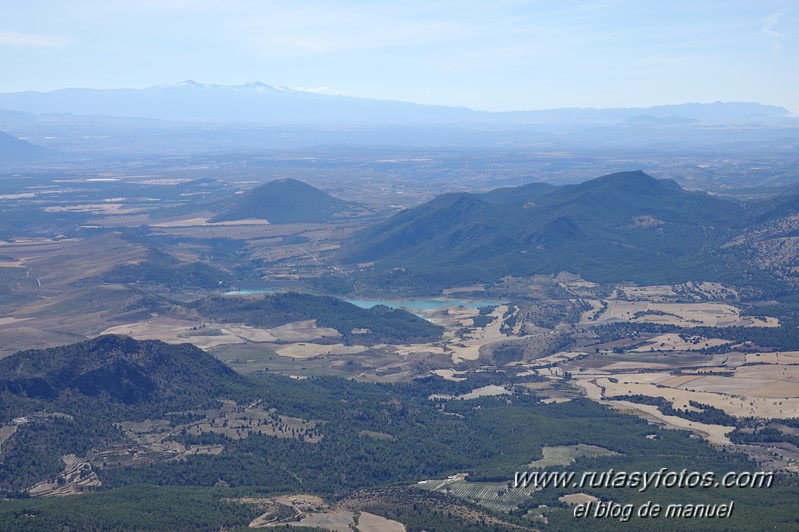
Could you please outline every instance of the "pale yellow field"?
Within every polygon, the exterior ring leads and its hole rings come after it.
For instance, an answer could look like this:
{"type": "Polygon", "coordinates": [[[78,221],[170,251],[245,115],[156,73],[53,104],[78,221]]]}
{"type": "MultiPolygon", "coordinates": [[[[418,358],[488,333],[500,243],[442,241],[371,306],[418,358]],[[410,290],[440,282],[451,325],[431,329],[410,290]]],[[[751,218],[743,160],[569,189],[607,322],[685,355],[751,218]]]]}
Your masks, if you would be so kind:
{"type": "Polygon", "coordinates": [[[447,400],[468,400],[483,397],[502,395],[511,394],[511,391],[503,386],[497,385],[487,385],[473,390],[465,394],[456,396],[441,394],[433,394],[428,397],[432,400],[442,399],[447,400]]]}
{"type": "Polygon", "coordinates": [[[763,365],[761,366],[745,366],[737,368],[732,378],[712,375],[700,377],[690,383],[690,390],[711,392],[759,398],[788,399],[799,397],[799,366],[763,365]]]}
{"type": "Polygon", "coordinates": [[[259,516],[249,524],[249,528],[264,528],[277,521],[275,514],[275,509],[282,505],[290,507],[295,511],[295,518],[302,516],[304,512],[310,511],[314,509],[329,509],[328,505],[319,497],[313,495],[303,494],[297,495],[286,495],[270,498],[263,498],[245,497],[234,499],[225,499],[226,501],[242,504],[248,504],[257,505],[260,509],[271,508],[271,510],[259,516]]]}
{"type": "Polygon", "coordinates": [[[645,344],[630,351],[633,352],[664,351],[682,351],[701,350],[708,347],[713,347],[733,343],[726,340],[711,338],[707,338],[699,336],[686,336],[685,340],[678,333],[669,333],[654,337],[645,344]]]}
{"type": "Polygon", "coordinates": [[[316,320],[304,320],[269,329],[270,333],[279,340],[289,342],[301,342],[310,341],[326,337],[340,337],[340,334],[335,329],[329,328],[317,327],[316,320]]]}
{"type": "Polygon", "coordinates": [[[142,212],[143,208],[130,208],[126,207],[122,204],[116,203],[95,203],[91,204],[87,204],[63,206],[51,206],[43,208],[45,212],[83,212],[103,215],[126,214],[133,214],[142,212]]]}
{"type": "Polygon", "coordinates": [[[295,527],[297,526],[318,528],[335,532],[351,532],[355,523],[354,519],[355,515],[354,512],[346,510],[335,510],[330,512],[308,513],[303,515],[299,521],[289,522],[284,524],[280,523],[275,523],[267,525],[268,527],[283,526],[295,527]]]}
{"type": "Polygon", "coordinates": [[[676,297],[677,295],[672,286],[668,285],[653,285],[649,286],[632,286],[622,287],[619,289],[626,298],[641,300],[657,300],[666,297],[676,297]]]}
{"type": "MultiPolygon", "coordinates": [[[[754,373],[746,371],[749,367],[743,367],[731,377],[710,376],[700,376],[672,387],[665,384],[674,377],[664,373],[636,374],[613,374],[614,383],[608,376],[595,379],[596,385],[602,388],[601,398],[628,395],[644,395],[652,397],[661,397],[671,402],[674,408],[683,409],[690,409],[689,401],[693,401],[720,409],[733,416],[742,417],[752,416],[770,418],[783,418],[796,417],[799,409],[799,368],[790,366],[796,373],[782,373],[781,381],[767,373],[754,373]]],[[[772,365],[763,367],[767,369],[773,369],[772,365]]]]}
{"type": "Polygon", "coordinates": [[[315,495],[307,494],[296,494],[294,495],[290,495],[275,497],[274,500],[279,503],[291,506],[308,508],[313,507],[323,507],[325,504],[322,498],[315,495]]]}
{"type": "Polygon", "coordinates": [[[368,512],[360,512],[357,528],[360,532],[405,532],[406,528],[403,524],[368,512]]]}
{"type": "Polygon", "coordinates": [[[793,351],[789,352],[757,353],[747,353],[745,356],[746,363],[751,364],[771,364],[794,365],[799,364],[799,351],[793,351]]]}
{"type": "Polygon", "coordinates": [[[167,227],[159,227],[153,228],[153,233],[168,235],[183,238],[229,238],[247,240],[264,238],[270,236],[265,230],[272,226],[268,224],[260,225],[250,224],[244,225],[240,224],[238,225],[202,225],[167,227]]]}
{"type": "Polygon", "coordinates": [[[192,218],[148,224],[152,227],[164,228],[179,227],[195,227],[199,226],[203,227],[226,226],[251,225],[269,225],[268,221],[264,219],[255,219],[237,220],[218,222],[209,222],[209,218],[198,217],[196,218],[192,218]]]}
{"type": "Polygon", "coordinates": [[[616,362],[603,367],[602,369],[606,371],[617,371],[624,370],[628,371],[638,369],[648,370],[669,369],[672,367],[666,364],[645,362],[622,361],[624,362],[616,362]]]}
{"type": "Polygon", "coordinates": [[[277,338],[267,329],[262,329],[240,324],[225,324],[218,324],[218,326],[220,331],[226,335],[231,335],[246,340],[256,342],[270,342],[275,340],[277,338]]]}
{"type": "Polygon", "coordinates": [[[436,309],[431,311],[421,312],[432,322],[447,327],[461,327],[468,326],[471,322],[471,318],[479,314],[478,309],[456,306],[436,309]]]}
{"type": "MultiPolygon", "coordinates": [[[[396,346],[394,352],[399,355],[408,356],[420,354],[441,355],[446,355],[449,351],[443,347],[427,344],[406,344],[404,345],[396,346]]],[[[376,344],[374,348],[385,348],[390,347],[386,344],[376,344]]]]}
{"type": "Polygon", "coordinates": [[[28,269],[29,289],[34,290],[67,287],[83,279],[99,275],[117,266],[125,264],[135,264],[147,258],[147,251],[145,247],[125,241],[118,233],[108,233],[83,239],[63,239],[59,240],[37,239],[20,240],[13,242],[0,242],[0,255],[8,255],[28,269]]]}
{"type": "MultiPolygon", "coordinates": [[[[167,234],[180,237],[218,238],[239,238],[247,240],[286,236],[296,234],[304,234],[309,237],[315,231],[327,228],[319,224],[285,224],[253,223],[249,219],[242,222],[210,224],[206,225],[172,226],[153,227],[153,231],[162,234],[167,234]]],[[[177,220],[167,219],[155,223],[169,223],[177,220]]],[[[276,251],[270,245],[268,250],[276,251]]],[[[257,244],[257,242],[250,242],[250,244],[257,244]]]]}
{"type": "Polygon", "coordinates": [[[559,286],[566,291],[576,296],[581,297],[581,296],[590,297],[593,295],[593,291],[598,285],[592,282],[583,280],[578,278],[574,279],[569,279],[559,274],[557,281],[559,286]]]}
{"type": "Polygon", "coordinates": [[[363,532],[403,532],[407,529],[401,523],[366,512],[355,512],[348,510],[332,510],[325,512],[303,512],[297,521],[281,522],[265,522],[265,519],[259,518],[249,524],[250,528],[279,527],[313,527],[336,532],[351,532],[355,530],[363,532]]]}
{"type": "Polygon", "coordinates": [[[586,503],[600,501],[597,497],[583,493],[576,493],[574,494],[569,494],[559,497],[559,501],[563,502],[570,505],[584,504],[586,503]]]}
{"type": "Polygon", "coordinates": [[[594,288],[598,286],[598,284],[593,282],[582,280],[572,280],[570,281],[563,281],[559,283],[563,286],[566,286],[572,288],[594,288]]]}
{"type": "Polygon", "coordinates": [[[593,300],[585,300],[593,307],[581,316],[581,324],[599,324],[617,321],[623,321],[635,323],[656,323],[686,327],[709,326],[716,327],[747,326],[776,327],[780,325],[776,318],[768,317],[741,316],[738,308],[726,303],[662,303],[643,301],[625,301],[609,299],[601,301],[593,300]],[[602,303],[608,307],[602,312],[602,303]]]}
{"type": "Polygon", "coordinates": [[[467,293],[471,292],[484,291],[485,287],[482,285],[472,285],[474,286],[458,287],[450,288],[442,290],[442,295],[447,296],[454,294],[461,293],[467,293]]]}
{"type": "Polygon", "coordinates": [[[437,370],[433,370],[431,373],[438,375],[446,380],[455,381],[457,382],[466,380],[466,377],[458,377],[457,375],[463,374],[465,372],[458,372],[452,369],[439,369],[437,370]]]}
{"type": "Polygon", "coordinates": [[[307,358],[320,355],[340,354],[344,355],[358,353],[366,350],[366,346],[322,345],[307,343],[321,338],[340,337],[336,329],[317,327],[315,320],[300,321],[269,329],[259,328],[241,324],[202,322],[162,317],[156,317],[149,320],[110,327],[104,330],[99,334],[116,334],[127,335],[139,340],[150,339],[159,340],[169,343],[190,343],[203,349],[229,344],[237,344],[249,342],[272,342],[281,341],[295,343],[277,351],[281,355],[293,358],[307,358]]]}
{"type": "Polygon", "coordinates": [[[93,218],[85,225],[83,227],[91,228],[110,227],[136,227],[148,224],[151,220],[149,214],[129,214],[125,215],[119,215],[100,218],[93,218]]]}
{"type": "Polygon", "coordinates": [[[196,346],[205,349],[222,345],[244,343],[249,341],[256,342],[268,342],[275,341],[276,337],[267,329],[261,329],[239,324],[224,324],[206,323],[202,324],[195,321],[159,317],[146,321],[120,325],[108,328],[99,334],[116,334],[127,335],[139,340],[150,339],[163,341],[169,343],[191,343],[196,346]],[[215,334],[207,334],[210,329],[215,334]]]}
{"type": "Polygon", "coordinates": [[[550,364],[567,362],[576,359],[586,356],[588,354],[585,352],[560,352],[545,357],[539,358],[535,360],[535,365],[537,366],[550,364]]]}
{"type": "Polygon", "coordinates": [[[697,375],[681,375],[661,381],[660,384],[669,387],[680,387],[695,380],[699,378],[697,375]]]}
{"type": "Polygon", "coordinates": [[[663,415],[656,406],[640,404],[624,401],[604,399],[605,384],[610,382],[603,378],[601,384],[599,379],[576,379],[575,383],[583,389],[588,397],[595,401],[612,406],[617,409],[629,412],[640,412],[649,419],[659,422],[668,427],[693,431],[699,434],[710,442],[720,445],[727,445],[731,443],[726,434],[733,430],[733,428],[690,421],[676,416],[663,415]]]}
{"type": "MultiPolygon", "coordinates": [[[[491,315],[496,319],[485,327],[474,328],[463,338],[456,337],[450,332],[445,334],[444,339],[446,343],[445,352],[449,352],[454,363],[458,363],[467,360],[478,360],[480,353],[480,348],[485,345],[508,339],[500,330],[503,314],[508,310],[508,306],[497,306],[491,315]]],[[[480,312],[476,309],[457,307],[450,307],[444,310],[427,314],[432,322],[443,325],[451,330],[458,327],[471,326],[472,320],[470,319],[480,312]]],[[[426,349],[416,349],[416,352],[426,352],[431,353],[436,351],[426,349]]]]}
{"type": "Polygon", "coordinates": [[[527,464],[526,467],[538,469],[548,468],[554,466],[566,466],[574,463],[577,459],[585,457],[591,458],[601,456],[617,456],[619,453],[600,447],[592,445],[578,444],[579,445],[561,446],[545,446],[542,450],[542,458],[533,461],[527,464]]]}
{"type": "Polygon", "coordinates": [[[468,400],[483,397],[511,394],[511,392],[503,386],[497,385],[488,385],[476,389],[466,394],[455,397],[458,399],[468,400]]]}
{"type": "Polygon", "coordinates": [[[346,346],[343,344],[337,344],[327,345],[308,343],[296,343],[277,350],[277,354],[291,358],[302,359],[325,355],[344,355],[361,353],[369,348],[363,346],[354,345],[346,346]]]}

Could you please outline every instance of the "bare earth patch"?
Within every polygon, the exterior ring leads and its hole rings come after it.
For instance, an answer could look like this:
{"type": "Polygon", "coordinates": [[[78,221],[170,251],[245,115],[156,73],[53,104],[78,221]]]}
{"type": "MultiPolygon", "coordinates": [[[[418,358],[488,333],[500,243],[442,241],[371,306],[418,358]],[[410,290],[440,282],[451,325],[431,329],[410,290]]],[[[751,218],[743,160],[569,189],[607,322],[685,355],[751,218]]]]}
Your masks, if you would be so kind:
{"type": "Polygon", "coordinates": [[[572,464],[579,458],[585,457],[590,458],[602,456],[618,456],[619,453],[600,447],[592,445],[578,444],[579,445],[543,447],[542,452],[543,458],[531,462],[526,466],[533,468],[545,468],[555,466],[564,466],[572,464]]]}
{"type": "Polygon", "coordinates": [[[596,497],[588,494],[582,493],[576,493],[574,494],[570,494],[564,495],[559,498],[559,501],[563,502],[570,505],[574,505],[583,504],[591,502],[596,502],[600,500],[596,497]]]}
{"type": "Polygon", "coordinates": [[[347,346],[343,344],[332,344],[328,345],[308,343],[296,343],[280,349],[276,351],[279,355],[298,359],[309,358],[326,355],[343,355],[360,353],[369,349],[365,346],[359,346],[355,345],[347,346]]]}
{"type": "Polygon", "coordinates": [[[405,532],[406,528],[403,524],[374,514],[353,509],[333,508],[317,496],[305,494],[287,495],[265,499],[243,498],[230,501],[246,504],[253,504],[269,510],[258,517],[249,524],[249,528],[296,527],[314,527],[326,530],[345,532],[359,531],[364,532],[405,532]]]}
{"type": "Polygon", "coordinates": [[[254,219],[238,220],[218,222],[209,222],[209,218],[198,217],[193,218],[174,220],[163,222],[148,224],[152,227],[162,228],[181,227],[204,227],[227,226],[250,225],[269,225],[268,221],[264,219],[254,219]]]}
{"type": "Polygon", "coordinates": [[[656,406],[639,404],[626,401],[605,399],[603,395],[604,390],[601,385],[587,379],[580,379],[575,382],[585,390],[588,397],[595,401],[612,406],[616,409],[631,413],[636,413],[649,420],[667,427],[692,431],[703,437],[710,442],[720,445],[728,445],[732,442],[725,435],[735,428],[689,421],[677,416],[668,416],[661,413],[656,406]]]}
{"type": "Polygon", "coordinates": [[[458,372],[452,369],[440,369],[431,371],[431,373],[435,374],[443,378],[443,379],[458,382],[466,380],[466,377],[458,377],[457,375],[463,374],[463,372],[458,372]]]}
{"type": "MultiPolygon", "coordinates": [[[[446,335],[446,350],[450,352],[453,363],[470,360],[477,360],[480,355],[480,347],[507,339],[506,335],[500,330],[503,322],[503,315],[508,310],[508,306],[498,306],[490,315],[495,319],[486,326],[473,328],[462,338],[455,337],[450,333],[446,335]]],[[[443,317],[434,317],[430,320],[436,323],[444,322],[443,324],[449,328],[453,326],[453,320],[462,326],[468,325],[466,319],[475,317],[479,312],[475,309],[469,309],[454,307],[449,307],[443,317]]]]}
{"type": "Polygon", "coordinates": [[[667,333],[653,338],[643,345],[631,350],[631,352],[664,351],[696,351],[711,347],[730,344],[733,342],[715,338],[706,338],[701,336],[672,333],[667,333]]]}
{"type": "Polygon", "coordinates": [[[139,340],[150,339],[159,340],[169,343],[190,343],[198,347],[205,349],[221,345],[243,343],[248,341],[263,342],[275,341],[275,337],[267,330],[241,325],[202,323],[194,321],[162,317],[158,317],[151,320],[109,327],[99,334],[118,334],[127,335],[139,340]]]}
{"type": "Polygon", "coordinates": [[[799,375],[799,368],[791,366],[796,372],[790,374],[784,373],[784,379],[780,381],[776,378],[782,366],[764,366],[765,370],[771,368],[775,373],[759,378],[757,373],[753,374],[747,370],[748,366],[739,369],[744,371],[740,374],[737,370],[733,377],[702,376],[675,387],[669,387],[663,384],[674,376],[667,374],[647,374],[643,373],[625,374],[614,374],[612,378],[604,377],[595,379],[597,384],[603,388],[603,397],[630,395],[644,395],[652,397],[661,397],[671,402],[674,408],[688,410],[692,401],[720,409],[733,416],[740,417],[786,418],[794,417],[799,408],[799,381],[795,380],[799,375]],[[781,383],[787,386],[776,386],[781,383]],[[757,396],[768,394],[764,397],[757,396]]]}
{"type": "Polygon", "coordinates": [[[357,529],[361,532],[405,532],[406,528],[403,524],[377,515],[366,512],[360,512],[358,522],[357,529]]]}
{"type": "Polygon", "coordinates": [[[428,397],[431,399],[458,400],[468,400],[483,397],[512,394],[510,393],[512,392],[503,386],[497,385],[487,385],[473,390],[465,394],[457,396],[438,394],[434,394],[428,397]]]}
{"type": "Polygon", "coordinates": [[[319,327],[316,324],[316,320],[306,320],[290,323],[282,326],[269,329],[270,333],[275,336],[278,340],[289,342],[299,342],[310,341],[327,337],[341,337],[336,329],[319,327]]]}
{"type": "Polygon", "coordinates": [[[71,454],[61,457],[65,465],[64,469],[57,479],[40,482],[29,489],[28,492],[32,497],[51,496],[61,496],[70,495],[93,490],[102,484],[92,469],[91,464],[74,455],[71,454]]]}
{"type": "Polygon", "coordinates": [[[747,364],[771,364],[794,365],[799,365],[799,351],[791,351],[787,352],[755,353],[747,353],[745,356],[745,360],[747,364]]]}
{"type": "Polygon", "coordinates": [[[619,321],[635,323],[651,323],[690,327],[708,326],[713,327],[750,326],[765,327],[779,327],[779,322],[776,318],[770,317],[742,316],[739,309],[727,303],[665,303],[645,301],[627,301],[612,299],[585,301],[593,307],[581,316],[581,324],[601,324],[619,321]]]}

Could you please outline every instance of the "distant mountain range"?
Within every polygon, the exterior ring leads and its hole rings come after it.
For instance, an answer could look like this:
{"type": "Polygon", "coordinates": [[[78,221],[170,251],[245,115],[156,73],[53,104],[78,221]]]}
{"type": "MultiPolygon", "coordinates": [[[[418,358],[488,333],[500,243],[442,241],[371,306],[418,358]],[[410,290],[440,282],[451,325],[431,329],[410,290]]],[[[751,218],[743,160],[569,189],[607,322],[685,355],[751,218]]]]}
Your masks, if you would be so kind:
{"type": "Polygon", "coordinates": [[[793,259],[768,259],[769,248],[779,247],[779,239],[796,231],[799,227],[789,216],[799,211],[799,196],[795,192],[767,202],[744,203],[684,190],[672,180],[658,180],[641,171],[611,174],[576,185],[558,187],[537,183],[480,194],[458,193],[441,195],[424,204],[402,212],[350,239],[343,251],[345,260],[354,263],[375,262],[375,271],[390,275],[398,270],[443,286],[476,281],[491,282],[505,275],[553,274],[563,271],[578,273],[590,281],[660,283],[707,280],[747,283],[764,274],[761,265],[780,263],[781,271],[770,267],[770,274],[787,278],[793,259]]]}
{"type": "Polygon", "coordinates": [[[41,114],[52,113],[70,113],[78,115],[130,117],[186,121],[201,121],[234,123],[376,125],[399,124],[514,123],[596,124],[619,123],[630,120],[635,124],[685,124],[693,121],[736,122],[789,117],[790,113],[784,108],[753,103],[723,103],[668,105],[644,108],[594,109],[561,109],[538,111],[486,112],[464,108],[319,94],[255,82],[237,86],[209,85],[186,81],[140,89],[95,89],[71,88],[45,92],[30,91],[0,94],[0,109],[41,114]]]}

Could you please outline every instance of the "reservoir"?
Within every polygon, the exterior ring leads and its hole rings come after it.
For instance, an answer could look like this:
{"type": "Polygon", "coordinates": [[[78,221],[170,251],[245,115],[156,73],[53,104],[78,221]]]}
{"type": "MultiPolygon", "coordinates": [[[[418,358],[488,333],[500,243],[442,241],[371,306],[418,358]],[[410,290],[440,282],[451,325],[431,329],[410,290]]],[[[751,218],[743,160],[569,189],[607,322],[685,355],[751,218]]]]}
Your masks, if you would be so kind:
{"type": "Polygon", "coordinates": [[[504,302],[458,299],[413,299],[394,301],[382,300],[356,299],[346,300],[350,303],[363,308],[370,308],[377,305],[384,305],[391,308],[403,308],[421,311],[429,311],[436,310],[452,306],[462,306],[468,308],[479,308],[502,305],[504,302]]]}
{"type": "MultiPolygon", "coordinates": [[[[468,308],[479,308],[503,305],[504,303],[500,301],[457,299],[449,299],[442,298],[438,299],[418,299],[394,300],[350,299],[346,301],[362,308],[370,308],[377,305],[382,305],[392,308],[403,308],[426,312],[440,309],[452,306],[462,306],[468,308]]],[[[280,290],[270,289],[249,289],[227,292],[223,295],[234,296],[239,296],[280,293],[280,290]]]]}
{"type": "Polygon", "coordinates": [[[275,289],[244,289],[226,292],[225,291],[224,295],[229,296],[244,296],[248,295],[271,294],[278,293],[279,291],[275,289]]]}

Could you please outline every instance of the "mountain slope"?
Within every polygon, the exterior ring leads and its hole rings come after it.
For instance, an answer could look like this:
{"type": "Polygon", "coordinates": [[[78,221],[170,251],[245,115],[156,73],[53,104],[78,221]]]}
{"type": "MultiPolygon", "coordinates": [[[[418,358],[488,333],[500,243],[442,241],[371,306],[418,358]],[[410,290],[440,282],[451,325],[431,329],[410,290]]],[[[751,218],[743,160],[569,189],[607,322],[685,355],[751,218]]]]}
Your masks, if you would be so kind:
{"type": "Polygon", "coordinates": [[[250,401],[247,390],[253,383],[218,361],[211,355],[189,344],[172,345],[157,341],[137,341],[124,336],[104,335],[87,341],[55,348],[22,351],[0,360],[0,421],[5,437],[0,450],[0,494],[27,489],[42,481],[53,479],[53,487],[64,486],[68,493],[74,493],[68,486],[84,485],[83,480],[96,487],[98,470],[114,464],[134,465],[175,458],[180,447],[168,442],[166,453],[161,441],[144,440],[123,428],[124,422],[155,420],[157,425],[167,428],[159,437],[177,436],[168,431],[188,422],[204,418],[209,409],[218,409],[222,399],[250,401]],[[69,463],[80,463],[80,473],[75,477],[69,463]]]}
{"type": "Polygon", "coordinates": [[[266,219],[271,223],[318,223],[327,222],[342,214],[353,210],[354,204],[334,197],[305,183],[292,179],[275,180],[258,186],[231,200],[227,200],[225,205],[220,205],[222,211],[212,221],[226,221],[253,218],[266,219]]]}
{"type": "Polygon", "coordinates": [[[553,192],[558,188],[548,183],[542,182],[535,182],[524,185],[515,187],[505,187],[474,195],[479,199],[488,203],[500,205],[524,205],[530,202],[534,202],[539,199],[553,192]]]}
{"type": "Polygon", "coordinates": [[[0,161],[11,162],[18,162],[36,160],[47,156],[48,150],[42,147],[12,136],[0,131],[0,161]]]}
{"type": "Polygon", "coordinates": [[[723,253],[720,245],[739,231],[744,217],[744,208],[736,202],[682,190],[675,182],[658,180],[640,171],[613,174],[582,183],[549,190],[528,185],[518,189],[520,201],[510,204],[515,191],[506,189],[480,195],[462,194],[441,196],[425,204],[402,212],[353,238],[344,249],[345,260],[352,262],[376,262],[376,269],[384,271],[402,267],[417,274],[436,275],[448,282],[494,281],[507,274],[524,275],[565,271],[579,273],[589,280],[660,282],[721,277],[728,280],[742,275],[745,268],[723,253]],[[504,198],[498,205],[479,200],[504,198]],[[532,190],[536,199],[527,202],[525,196],[532,190]]]}
{"type": "Polygon", "coordinates": [[[125,336],[105,335],[87,341],[60,347],[19,352],[0,361],[0,390],[24,397],[53,400],[66,393],[96,398],[107,397],[116,402],[128,404],[178,401],[186,402],[198,397],[217,397],[229,386],[242,381],[242,377],[207,353],[189,344],[169,345],[159,341],[138,341],[125,336]]]}
{"type": "Polygon", "coordinates": [[[758,269],[767,271],[785,283],[794,287],[799,286],[799,187],[793,186],[783,191],[780,195],[770,199],[753,202],[748,206],[746,217],[748,224],[741,232],[723,246],[726,249],[737,253],[758,269]]]}
{"type": "Polygon", "coordinates": [[[341,336],[341,342],[365,345],[435,342],[441,338],[443,328],[402,309],[393,309],[380,305],[369,308],[362,308],[343,300],[328,296],[288,292],[253,298],[210,297],[194,301],[191,306],[203,315],[220,322],[242,323],[265,328],[276,327],[299,321],[314,320],[318,326],[335,329],[341,336]]]}

